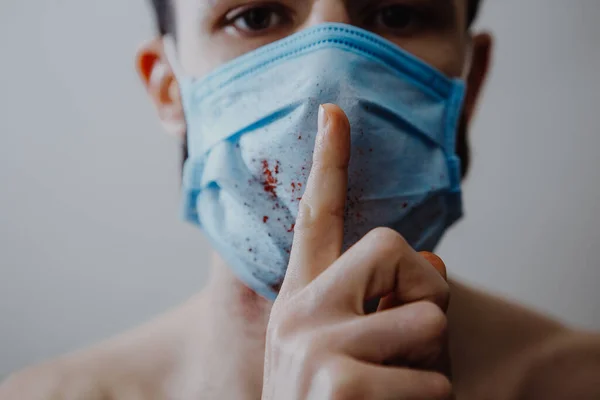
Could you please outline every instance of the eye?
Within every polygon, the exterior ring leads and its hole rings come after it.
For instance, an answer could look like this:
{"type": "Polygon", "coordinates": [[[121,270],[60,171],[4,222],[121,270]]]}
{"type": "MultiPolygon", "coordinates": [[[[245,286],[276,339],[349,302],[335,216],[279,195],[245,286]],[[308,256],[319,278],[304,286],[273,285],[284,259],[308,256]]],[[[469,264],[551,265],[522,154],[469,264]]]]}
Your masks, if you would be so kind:
{"type": "Polygon", "coordinates": [[[420,21],[417,11],[410,7],[405,5],[396,4],[383,7],[375,12],[368,21],[368,24],[372,26],[375,30],[385,30],[400,31],[404,32],[409,31],[417,27],[420,21]]]}
{"type": "Polygon", "coordinates": [[[275,4],[265,5],[244,7],[231,11],[225,18],[225,23],[228,29],[234,29],[243,34],[255,34],[264,33],[278,28],[290,22],[290,17],[282,7],[275,4]]]}

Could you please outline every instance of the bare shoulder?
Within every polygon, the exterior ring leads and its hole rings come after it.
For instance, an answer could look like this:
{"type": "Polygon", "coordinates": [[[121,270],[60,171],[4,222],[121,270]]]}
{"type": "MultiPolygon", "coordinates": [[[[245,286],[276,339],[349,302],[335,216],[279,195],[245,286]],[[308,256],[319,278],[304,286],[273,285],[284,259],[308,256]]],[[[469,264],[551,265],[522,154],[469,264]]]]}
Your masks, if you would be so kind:
{"type": "Polygon", "coordinates": [[[84,372],[86,366],[82,365],[78,369],[78,362],[67,357],[46,362],[27,368],[12,375],[5,381],[0,384],[0,400],[12,400],[16,399],[29,400],[72,400],[79,399],[104,400],[108,397],[103,392],[100,377],[96,375],[84,372]]]}
{"type": "Polygon", "coordinates": [[[473,399],[523,400],[528,399],[600,399],[599,390],[592,385],[600,374],[600,339],[598,335],[576,332],[549,318],[505,299],[453,282],[449,322],[453,367],[458,398],[473,399]]]}
{"type": "Polygon", "coordinates": [[[575,332],[569,332],[558,336],[535,347],[525,360],[526,367],[522,377],[515,388],[514,400],[540,399],[557,400],[567,400],[571,399],[586,400],[595,400],[600,399],[600,335],[596,334],[575,332]]]}
{"type": "Polygon", "coordinates": [[[0,383],[0,400],[86,400],[141,399],[148,400],[164,398],[164,386],[168,379],[178,354],[177,319],[170,316],[165,316],[153,322],[87,349],[27,368],[12,375],[5,381],[0,383]]]}

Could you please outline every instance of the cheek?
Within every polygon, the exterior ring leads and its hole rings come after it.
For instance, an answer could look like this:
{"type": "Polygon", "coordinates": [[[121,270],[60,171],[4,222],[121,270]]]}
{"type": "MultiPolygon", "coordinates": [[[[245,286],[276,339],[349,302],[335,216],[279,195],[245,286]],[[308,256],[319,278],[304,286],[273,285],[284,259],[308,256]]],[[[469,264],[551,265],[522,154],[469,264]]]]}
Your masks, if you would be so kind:
{"type": "Polygon", "coordinates": [[[460,77],[462,74],[464,59],[464,47],[459,40],[441,40],[439,35],[421,36],[418,40],[413,39],[401,40],[391,40],[408,52],[450,77],[460,77]]]}
{"type": "Polygon", "coordinates": [[[223,64],[238,56],[231,48],[224,46],[220,43],[207,37],[202,37],[190,35],[181,35],[178,39],[179,56],[182,68],[187,76],[198,78],[202,78],[223,64]]]}
{"type": "Polygon", "coordinates": [[[243,39],[229,35],[223,32],[212,34],[208,33],[184,36],[178,38],[181,64],[184,70],[188,75],[197,78],[202,78],[224,64],[261,47],[273,41],[265,38],[249,39],[243,39]]]}

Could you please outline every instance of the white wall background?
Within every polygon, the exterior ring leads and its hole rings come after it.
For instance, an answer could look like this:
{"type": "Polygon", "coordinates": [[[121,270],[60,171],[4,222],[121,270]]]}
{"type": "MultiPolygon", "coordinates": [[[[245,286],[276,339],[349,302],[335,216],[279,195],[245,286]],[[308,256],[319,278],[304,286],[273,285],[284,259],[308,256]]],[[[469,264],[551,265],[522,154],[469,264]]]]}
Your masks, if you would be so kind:
{"type": "MultiPolygon", "coordinates": [[[[0,11],[0,378],[13,369],[96,341],[133,326],[181,302],[203,286],[208,249],[198,233],[178,220],[178,143],[163,135],[134,73],[133,56],[137,44],[152,34],[152,23],[144,0],[77,1],[73,0],[1,0],[0,11]]],[[[495,67],[479,118],[473,128],[474,164],[466,190],[467,219],[451,232],[440,251],[456,275],[583,327],[600,329],[600,259],[600,156],[600,49],[600,0],[488,0],[479,25],[493,29],[498,38],[495,67]]]]}

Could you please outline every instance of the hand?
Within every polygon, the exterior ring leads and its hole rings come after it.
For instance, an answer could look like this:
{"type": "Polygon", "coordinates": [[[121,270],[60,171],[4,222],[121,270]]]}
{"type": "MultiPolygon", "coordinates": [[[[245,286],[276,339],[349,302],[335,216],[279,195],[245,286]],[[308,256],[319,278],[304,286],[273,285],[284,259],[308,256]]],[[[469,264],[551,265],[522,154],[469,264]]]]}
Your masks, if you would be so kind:
{"type": "MultiPolygon", "coordinates": [[[[433,369],[445,347],[446,311],[450,290],[445,280],[423,256],[417,253],[393,230],[377,228],[341,255],[350,148],[350,129],[348,119],[340,109],[333,105],[325,105],[319,111],[319,131],[315,147],[313,166],[300,207],[288,271],[278,298],[273,307],[267,331],[263,400],[346,399],[447,399],[451,393],[451,386],[447,377],[433,369]],[[364,308],[365,300],[384,298],[377,313],[366,315],[364,308]],[[390,366],[390,361],[401,360],[403,367],[390,366]]],[[[430,255],[435,264],[443,268],[442,261],[430,255]]]]}

